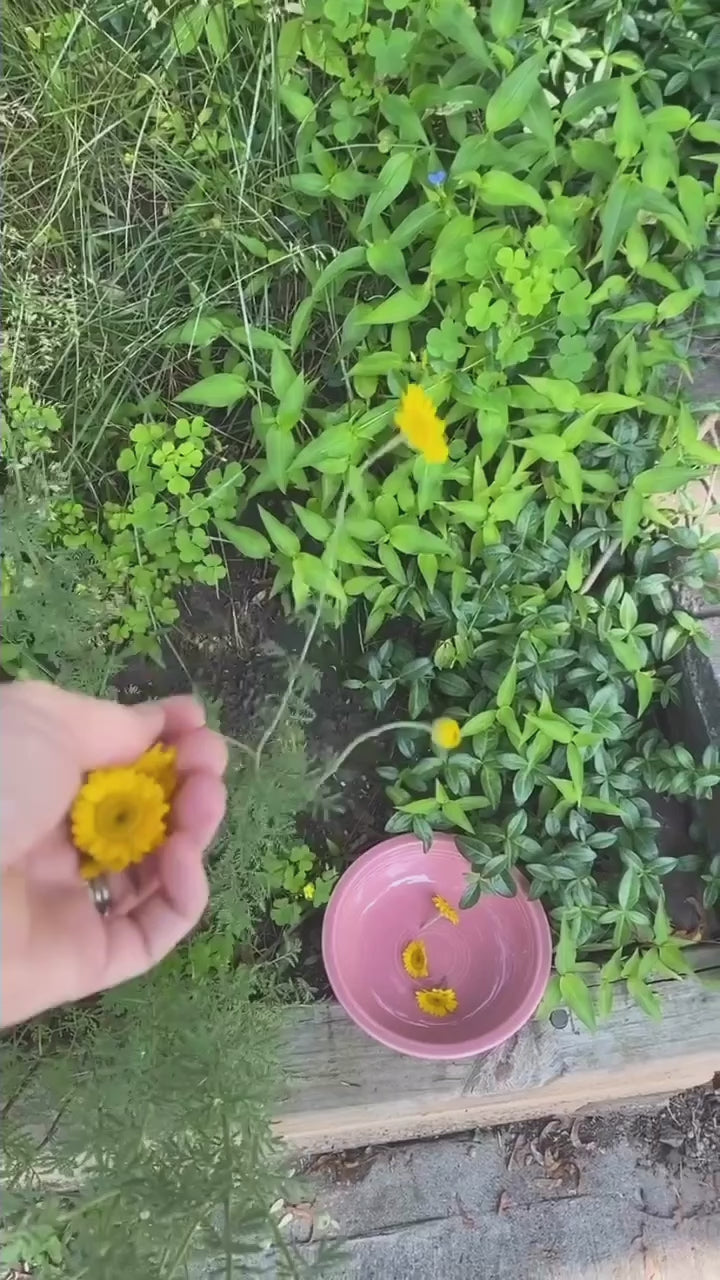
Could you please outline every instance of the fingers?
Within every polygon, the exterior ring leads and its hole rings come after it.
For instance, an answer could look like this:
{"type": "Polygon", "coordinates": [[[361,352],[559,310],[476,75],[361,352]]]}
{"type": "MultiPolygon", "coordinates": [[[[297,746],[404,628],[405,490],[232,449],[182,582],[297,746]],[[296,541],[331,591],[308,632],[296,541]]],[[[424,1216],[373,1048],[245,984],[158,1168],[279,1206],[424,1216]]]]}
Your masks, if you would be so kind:
{"type": "Polygon", "coordinates": [[[157,859],[160,876],[160,888],[126,915],[111,916],[105,923],[107,952],[102,986],[111,986],[141,974],[164,958],[199,921],[208,899],[208,885],[198,846],[183,833],[171,835],[157,859]]]}
{"type": "Polygon", "coordinates": [[[206,719],[204,707],[196,698],[188,695],[179,695],[166,698],[150,705],[157,707],[161,710],[164,718],[162,730],[158,735],[164,742],[173,744],[185,734],[204,726],[206,719]]]}
{"type": "Polygon", "coordinates": [[[17,707],[27,719],[32,721],[34,729],[70,755],[80,772],[130,763],[156,741],[162,731],[165,715],[161,703],[147,702],[131,708],[106,699],[93,698],[36,681],[17,682],[8,687],[5,697],[9,698],[17,714],[17,707]]]}

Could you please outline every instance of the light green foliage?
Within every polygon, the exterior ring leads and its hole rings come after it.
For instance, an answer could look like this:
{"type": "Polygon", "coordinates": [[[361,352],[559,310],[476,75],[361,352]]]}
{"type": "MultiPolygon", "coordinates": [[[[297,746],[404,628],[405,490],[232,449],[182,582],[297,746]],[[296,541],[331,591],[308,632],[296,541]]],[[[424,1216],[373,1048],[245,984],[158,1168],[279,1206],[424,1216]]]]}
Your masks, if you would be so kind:
{"type": "Polygon", "coordinates": [[[271,899],[270,916],[278,926],[295,925],[314,908],[318,908],[327,904],[337,877],[337,871],[327,865],[323,866],[317,856],[307,844],[293,846],[286,852],[272,856],[267,860],[265,869],[269,878],[271,899]]]}

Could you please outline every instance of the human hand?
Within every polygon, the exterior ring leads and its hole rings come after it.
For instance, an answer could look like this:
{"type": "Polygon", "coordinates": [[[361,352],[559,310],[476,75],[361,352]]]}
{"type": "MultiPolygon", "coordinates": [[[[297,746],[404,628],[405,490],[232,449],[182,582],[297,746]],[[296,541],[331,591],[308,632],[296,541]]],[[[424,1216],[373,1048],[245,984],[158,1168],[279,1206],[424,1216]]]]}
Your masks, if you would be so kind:
{"type": "Polygon", "coordinates": [[[198,921],[207,902],[208,889],[202,856],[223,817],[225,802],[223,774],[228,756],[223,738],[206,727],[203,707],[191,697],[179,697],[127,707],[31,681],[0,686],[0,848],[2,927],[0,1023],[7,1026],[64,1002],[81,998],[141,974],[162,959],[198,921]],[[108,876],[111,904],[108,915],[100,916],[79,870],[79,855],[70,840],[68,814],[88,771],[131,763],[158,740],[176,747],[179,787],[172,803],[168,837],[157,852],[121,874],[108,876]]]}

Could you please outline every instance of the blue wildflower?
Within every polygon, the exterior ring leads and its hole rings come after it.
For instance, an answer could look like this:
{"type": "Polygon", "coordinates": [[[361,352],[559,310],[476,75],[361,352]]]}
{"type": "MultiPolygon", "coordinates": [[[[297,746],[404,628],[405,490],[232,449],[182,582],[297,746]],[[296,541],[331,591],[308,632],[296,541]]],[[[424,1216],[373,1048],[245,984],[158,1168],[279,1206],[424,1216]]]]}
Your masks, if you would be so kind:
{"type": "Polygon", "coordinates": [[[432,186],[437,187],[442,186],[445,182],[448,176],[446,171],[442,169],[428,173],[428,181],[432,186]]]}

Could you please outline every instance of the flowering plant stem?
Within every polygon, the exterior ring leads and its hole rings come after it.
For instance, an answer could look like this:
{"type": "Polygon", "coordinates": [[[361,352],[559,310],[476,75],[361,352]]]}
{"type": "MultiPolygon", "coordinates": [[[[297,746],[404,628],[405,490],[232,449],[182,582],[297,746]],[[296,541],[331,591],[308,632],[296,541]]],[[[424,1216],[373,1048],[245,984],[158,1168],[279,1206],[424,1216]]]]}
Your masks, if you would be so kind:
{"type": "Polygon", "coordinates": [[[315,787],[316,791],[333,776],[353,751],[360,745],[390,731],[404,728],[416,730],[420,729],[432,734],[432,726],[429,722],[415,721],[394,721],[366,731],[358,735],[338,754],[316,782],[315,787]]]}
{"type": "MultiPolygon", "coordinates": [[[[282,698],[272,719],[262,735],[255,752],[255,767],[259,768],[263,751],[283,717],[306,659],[319,624],[324,603],[327,597],[327,591],[323,589],[318,598],[314,615],[307,633],[301,652],[289,679],[282,698]]],[[[343,526],[348,499],[350,495],[350,485],[346,482],[343,488],[338,505],[334,529],[328,544],[327,563],[331,570],[334,566],[335,551],[338,538],[343,526]]],[[[358,468],[358,474],[362,475],[381,458],[395,449],[402,441],[402,437],[397,435],[377,448],[358,468]]]]}

